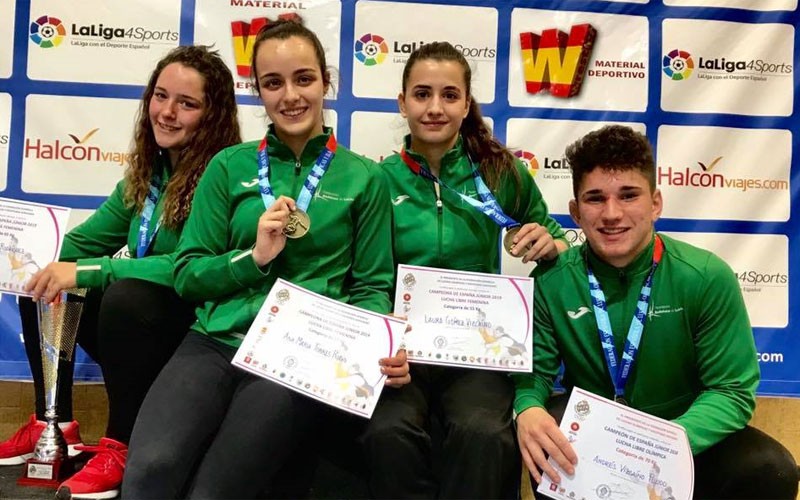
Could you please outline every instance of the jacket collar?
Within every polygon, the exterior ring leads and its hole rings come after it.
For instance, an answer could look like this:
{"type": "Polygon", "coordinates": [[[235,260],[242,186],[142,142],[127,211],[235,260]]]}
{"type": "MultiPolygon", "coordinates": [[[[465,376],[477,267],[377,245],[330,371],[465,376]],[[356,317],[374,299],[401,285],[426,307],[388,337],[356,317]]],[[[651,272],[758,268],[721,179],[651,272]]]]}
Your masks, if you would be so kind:
{"type": "MultiPolygon", "coordinates": [[[[441,167],[440,169],[441,177],[451,177],[456,174],[453,167],[458,165],[461,160],[467,158],[467,153],[463,143],[463,138],[459,135],[454,146],[444,154],[441,160],[441,167]]],[[[411,149],[411,135],[409,134],[404,137],[404,146],[407,153],[414,159],[426,168],[428,168],[425,158],[420,154],[411,149]]],[[[465,164],[469,165],[469,160],[465,164]]],[[[471,175],[471,166],[469,172],[471,175]]]]}
{"type": "MultiPolygon", "coordinates": [[[[303,150],[299,159],[303,165],[313,164],[326,144],[333,131],[331,127],[323,127],[323,133],[309,139],[303,150]]],[[[274,125],[270,124],[267,131],[267,152],[270,157],[278,160],[294,162],[298,160],[295,156],[294,152],[284,143],[279,139],[275,132],[274,125]]]]}
{"type": "Polygon", "coordinates": [[[583,245],[584,257],[590,266],[595,275],[599,277],[607,277],[612,278],[636,276],[648,272],[652,266],[654,249],[655,235],[655,231],[648,245],[635,257],[633,261],[623,268],[619,268],[611,265],[601,259],[591,248],[588,241],[583,245]]]}

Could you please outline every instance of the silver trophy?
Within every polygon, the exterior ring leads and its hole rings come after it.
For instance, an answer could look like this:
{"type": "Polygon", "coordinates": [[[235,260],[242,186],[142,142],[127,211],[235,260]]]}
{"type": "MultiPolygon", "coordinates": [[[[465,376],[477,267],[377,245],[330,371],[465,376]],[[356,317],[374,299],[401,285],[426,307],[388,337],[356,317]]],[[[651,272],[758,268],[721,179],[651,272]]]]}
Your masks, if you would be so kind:
{"type": "Polygon", "coordinates": [[[46,426],[36,444],[33,457],[27,460],[23,477],[19,479],[18,484],[51,487],[57,487],[63,475],[62,465],[68,454],[66,442],[58,423],[57,407],[58,369],[60,360],[70,361],[73,357],[79,323],[87,290],[74,288],[62,291],[50,305],[40,300],[37,305],[45,396],[46,412],[45,411],[46,426]]]}

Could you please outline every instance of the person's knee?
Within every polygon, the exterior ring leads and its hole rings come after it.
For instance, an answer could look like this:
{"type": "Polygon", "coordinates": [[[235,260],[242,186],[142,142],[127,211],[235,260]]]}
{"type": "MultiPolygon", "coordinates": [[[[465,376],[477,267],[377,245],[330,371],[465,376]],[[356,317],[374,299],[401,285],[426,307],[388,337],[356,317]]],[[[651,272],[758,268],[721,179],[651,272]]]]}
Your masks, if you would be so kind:
{"type": "Polygon", "coordinates": [[[781,444],[766,434],[750,426],[730,436],[720,443],[721,448],[713,451],[712,459],[717,457],[718,463],[714,465],[718,470],[720,462],[726,470],[726,484],[722,491],[723,496],[744,498],[748,495],[757,495],[764,498],[796,498],[800,477],[796,463],[790,452],[781,444]],[[726,456],[719,457],[720,453],[726,456]]]}
{"type": "Polygon", "coordinates": [[[176,448],[160,445],[160,443],[144,444],[134,443],[129,453],[125,468],[124,481],[126,493],[138,491],[147,489],[147,485],[156,482],[160,482],[173,477],[180,465],[181,457],[176,448]]]}
{"type": "Polygon", "coordinates": [[[770,446],[765,446],[760,450],[754,451],[746,459],[749,463],[746,468],[753,479],[764,484],[766,488],[782,498],[793,498],[797,497],[799,476],[796,462],[789,451],[777,441],[773,441],[770,446]]]}
{"type": "Polygon", "coordinates": [[[373,417],[359,439],[367,450],[395,450],[406,447],[421,440],[430,441],[429,433],[416,419],[394,415],[386,415],[379,418],[373,417]]]}
{"type": "Polygon", "coordinates": [[[140,307],[147,307],[148,304],[159,302],[157,291],[160,288],[165,288],[157,284],[133,278],[128,278],[116,281],[107,287],[103,295],[101,307],[104,313],[118,317],[134,317],[138,312],[140,307]]]}
{"type": "Polygon", "coordinates": [[[458,440],[465,443],[470,443],[475,446],[483,449],[490,448],[496,448],[505,452],[516,453],[516,446],[510,418],[493,411],[489,412],[479,409],[475,409],[456,418],[451,418],[448,424],[447,433],[447,440],[458,440]]]}

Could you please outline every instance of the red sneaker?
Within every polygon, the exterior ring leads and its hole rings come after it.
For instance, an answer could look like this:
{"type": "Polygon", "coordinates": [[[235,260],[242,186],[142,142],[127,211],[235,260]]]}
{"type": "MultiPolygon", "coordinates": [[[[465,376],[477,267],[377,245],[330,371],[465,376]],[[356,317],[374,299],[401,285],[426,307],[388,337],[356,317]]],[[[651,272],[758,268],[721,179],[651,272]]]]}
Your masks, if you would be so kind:
{"type": "MultiPolygon", "coordinates": [[[[45,422],[36,420],[36,415],[31,415],[29,421],[24,425],[12,436],[7,440],[0,444],[0,465],[14,465],[23,464],[27,459],[32,457],[36,443],[45,427],[45,422]]],[[[75,448],[82,443],[79,431],[79,426],[77,421],[73,420],[67,426],[62,429],[68,447],[69,455],[73,456],[78,453],[75,448]]]]}
{"type": "Polygon", "coordinates": [[[116,497],[119,493],[119,488],[122,482],[128,448],[125,444],[103,436],[97,446],[78,446],[77,450],[96,454],[86,463],[84,467],[59,486],[56,496],[57,500],[81,499],[107,499],[116,497]]]}

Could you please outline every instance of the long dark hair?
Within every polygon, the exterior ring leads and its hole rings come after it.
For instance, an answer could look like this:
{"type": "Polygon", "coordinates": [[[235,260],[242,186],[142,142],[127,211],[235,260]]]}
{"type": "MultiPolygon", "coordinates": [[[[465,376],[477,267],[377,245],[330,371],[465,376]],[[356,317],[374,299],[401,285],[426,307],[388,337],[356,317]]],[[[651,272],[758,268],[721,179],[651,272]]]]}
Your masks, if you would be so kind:
{"type": "Polygon", "coordinates": [[[261,44],[270,39],[286,40],[294,36],[302,38],[306,40],[313,46],[326,92],[331,82],[331,76],[326,63],[325,51],[319,39],[315,33],[303,25],[300,17],[295,14],[288,14],[279,17],[277,21],[272,22],[262,27],[259,31],[254,42],[251,65],[251,77],[253,81],[253,85],[256,90],[260,92],[260,84],[257,72],[256,64],[257,54],[261,44]]]}
{"type": "MultiPolygon", "coordinates": [[[[422,60],[451,61],[458,63],[463,71],[467,98],[470,100],[468,115],[463,120],[460,131],[467,152],[474,161],[478,162],[481,175],[490,189],[495,190],[499,185],[504,176],[511,175],[519,191],[521,178],[515,164],[515,158],[512,153],[493,136],[491,131],[485,124],[478,104],[471,93],[471,82],[472,76],[471,69],[463,54],[448,42],[433,42],[422,45],[411,54],[404,67],[402,78],[402,86],[404,94],[413,65],[422,60]]],[[[518,195],[515,205],[519,203],[518,195]]]]}
{"type": "Polygon", "coordinates": [[[223,148],[240,143],[241,139],[232,75],[218,53],[205,46],[179,46],[171,51],[157,63],[145,89],[137,116],[134,143],[130,164],[125,173],[126,186],[124,195],[126,203],[141,211],[150,186],[156,156],[159,152],[149,115],[149,106],[158,78],[165,67],[175,62],[195,70],[203,77],[204,101],[205,108],[197,130],[181,153],[176,166],[172,164],[172,174],[164,193],[163,225],[173,229],[179,227],[188,217],[195,188],[210,159],[223,148]]]}

